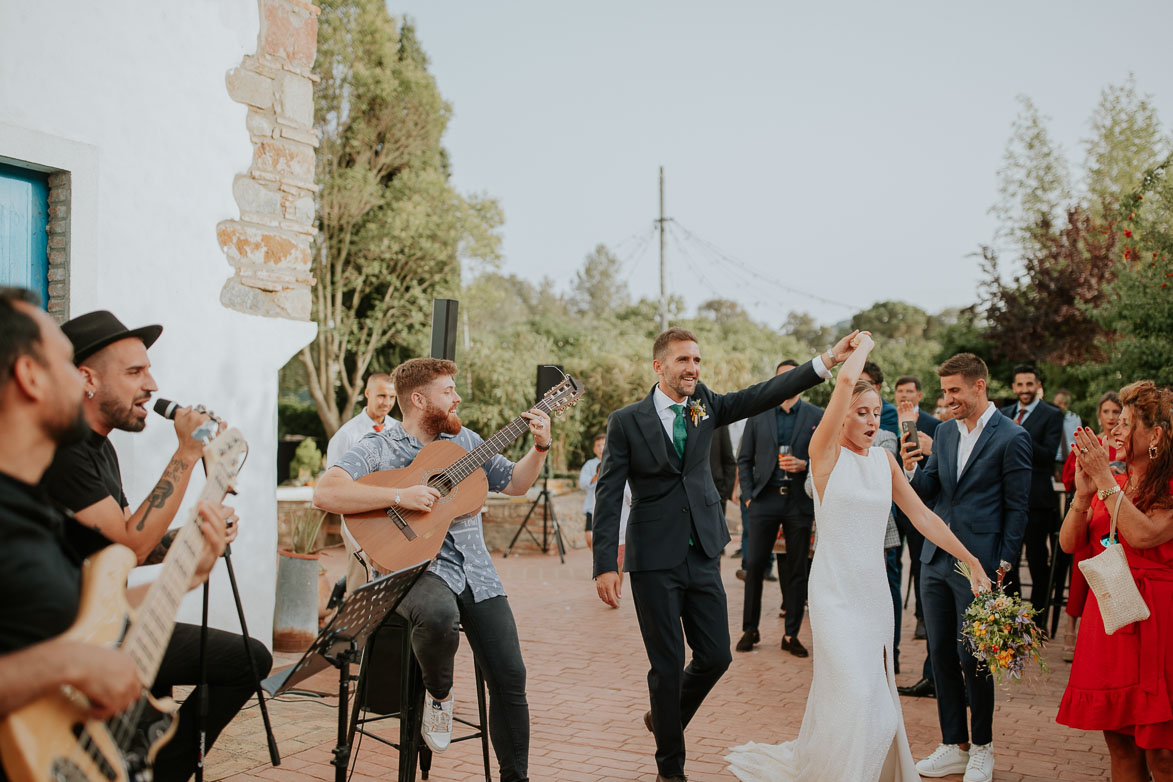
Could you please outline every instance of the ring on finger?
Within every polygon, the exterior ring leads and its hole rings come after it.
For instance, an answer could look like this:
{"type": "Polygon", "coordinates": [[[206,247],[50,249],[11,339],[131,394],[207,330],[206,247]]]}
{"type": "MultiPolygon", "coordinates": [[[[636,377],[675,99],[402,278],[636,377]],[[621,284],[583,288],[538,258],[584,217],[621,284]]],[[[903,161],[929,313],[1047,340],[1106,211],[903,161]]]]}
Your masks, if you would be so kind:
{"type": "Polygon", "coordinates": [[[1081,454],[1086,454],[1089,452],[1087,447],[1082,447],[1079,449],[1081,454]]]}

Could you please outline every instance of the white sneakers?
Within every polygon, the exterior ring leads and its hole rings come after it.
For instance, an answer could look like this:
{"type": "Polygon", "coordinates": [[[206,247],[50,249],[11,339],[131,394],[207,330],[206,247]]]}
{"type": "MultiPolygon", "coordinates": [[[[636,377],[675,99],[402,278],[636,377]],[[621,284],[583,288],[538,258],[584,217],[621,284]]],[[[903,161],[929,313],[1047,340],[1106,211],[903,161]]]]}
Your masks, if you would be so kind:
{"type": "Polygon", "coordinates": [[[940,744],[932,754],[916,764],[917,771],[921,776],[933,778],[947,776],[953,774],[960,774],[966,772],[970,757],[970,753],[953,744],[940,744]]]}
{"type": "Polygon", "coordinates": [[[421,723],[421,734],[427,746],[434,752],[439,753],[445,751],[451,743],[454,701],[454,696],[450,693],[445,701],[437,701],[429,694],[425,694],[424,712],[421,723]]]}
{"type": "Polygon", "coordinates": [[[972,745],[969,751],[961,749],[959,745],[942,744],[929,756],[916,764],[917,771],[921,776],[935,778],[964,773],[963,782],[990,782],[993,778],[994,763],[992,743],[983,745],[972,745]]]}
{"type": "Polygon", "coordinates": [[[992,743],[984,745],[971,745],[968,764],[962,782],[989,782],[993,779],[994,761],[992,743]]]}

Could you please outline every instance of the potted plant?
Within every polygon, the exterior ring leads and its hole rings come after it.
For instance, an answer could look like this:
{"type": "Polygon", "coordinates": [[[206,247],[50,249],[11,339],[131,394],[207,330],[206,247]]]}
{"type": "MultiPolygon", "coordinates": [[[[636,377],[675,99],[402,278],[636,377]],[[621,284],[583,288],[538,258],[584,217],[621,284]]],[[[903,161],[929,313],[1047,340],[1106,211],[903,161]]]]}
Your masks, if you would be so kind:
{"type": "Polygon", "coordinates": [[[297,652],[307,649],[317,635],[320,567],[317,541],[326,513],[311,506],[296,510],[289,518],[288,539],[289,545],[278,549],[277,583],[273,633],[274,651],[297,652]]]}

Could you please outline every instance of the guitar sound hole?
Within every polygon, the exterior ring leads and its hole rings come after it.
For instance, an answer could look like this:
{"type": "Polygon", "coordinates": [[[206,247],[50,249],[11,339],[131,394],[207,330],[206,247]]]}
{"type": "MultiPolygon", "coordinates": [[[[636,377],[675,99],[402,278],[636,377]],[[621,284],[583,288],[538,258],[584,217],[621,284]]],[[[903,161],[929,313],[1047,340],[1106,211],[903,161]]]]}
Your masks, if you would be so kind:
{"type": "Polygon", "coordinates": [[[451,479],[443,473],[436,473],[428,477],[427,485],[435,489],[440,492],[441,497],[446,497],[452,492],[455,486],[451,479]]]}

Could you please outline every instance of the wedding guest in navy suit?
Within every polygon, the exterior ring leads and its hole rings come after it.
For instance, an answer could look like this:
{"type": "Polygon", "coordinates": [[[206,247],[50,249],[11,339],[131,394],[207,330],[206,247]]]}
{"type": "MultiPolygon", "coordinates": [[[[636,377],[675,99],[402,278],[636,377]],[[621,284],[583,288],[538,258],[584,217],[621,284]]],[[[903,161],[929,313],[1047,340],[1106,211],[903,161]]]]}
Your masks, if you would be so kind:
{"type": "MultiPolygon", "coordinates": [[[[952,357],[938,368],[942,389],[956,423],[938,427],[932,455],[921,465],[920,447],[905,446],[904,466],[915,490],[980,561],[984,569],[1003,578],[1018,555],[1027,521],[1031,479],[1032,443],[1027,432],[1000,414],[987,396],[988,370],[981,358],[965,352],[952,357]]],[[[976,660],[959,642],[962,617],[973,598],[967,580],[955,572],[956,560],[926,539],[921,556],[921,586],[943,743],[916,767],[921,776],[936,777],[964,773],[966,782],[989,782],[993,775],[992,721],[994,705],[994,683],[985,671],[978,672],[976,660]]]]}
{"type": "Polygon", "coordinates": [[[741,391],[719,395],[700,383],[701,353],[694,334],[675,327],[660,334],[653,343],[652,367],[660,380],[645,398],[610,415],[601,473],[596,486],[594,572],[599,598],[612,607],[619,606],[621,583],[616,564],[621,506],[625,482],[630,484],[632,499],[623,568],[629,572],[638,620],[651,667],[648,675],[651,709],[644,716],[645,726],[655,734],[658,781],[684,781],[685,749],[683,732],[705,697],[731,663],[727,605],[719,567],[721,552],[730,539],[720,497],[714,483],[709,459],[714,429],[769,409],[830,377],[829,369],[849,356],[852,332],[827,351],[798,368],[741,391]],[[685,632],[694,657],[685,668],[685,632]]]}
{"type": "MultiPolygon", "coordinates": [[[[738,453],[739,479],[749,507],[749,529],[745,539],[748,553],[743,606],[743,635],[735,647],[738,652],[749,652],[760,639],[759,626],[764,574],[781,525],[787,551],[780,561],[780,573],[784,581],[785,629],[780,648],[797,657],[805,657],[809,654],[797,637],[804,616],[809,568],[810,541],[814,515],[813,501],[803,488],[807,476],[811,435],[822,418],[822,409],[796,396],[784,400],[781,405],[758,414],[747,422],[738,453]],[[790,453],[781,456],[779,446],[789,446],[790,453]]],[[[796,361],[786,359],[776,367],[776,375],[794,370],[798,365],[796,361]]]]}
{"type": "MultiPolygon", "coordinates": [[[[1019,401],[1001,408],[1000,412],[1025,429],[1032,439],[1032,474],[1027,525],[1023,540],[1032,584],[1030,598],[1032,605],[1040,611],[1036,620],[1045,624],[1045,612],[1048,602],[1047,588],[1050,572],[1050,559],[1049,542],[1052,534],[1058,533],[1059,521],[1058,497],[1053,487],[1053,479],[1055,455],[1063,440],[1063,413],[1059,408],[1042,401],[1038,394],[1041,382],[1038,372],[1033,366],[1021,365],[1014,369],[1012,389],[1019,401]]],[[[1018,575],[1018,560],[1016,556],[1010,578],[1016,588],[1021,584],[1018,575]]]]}

